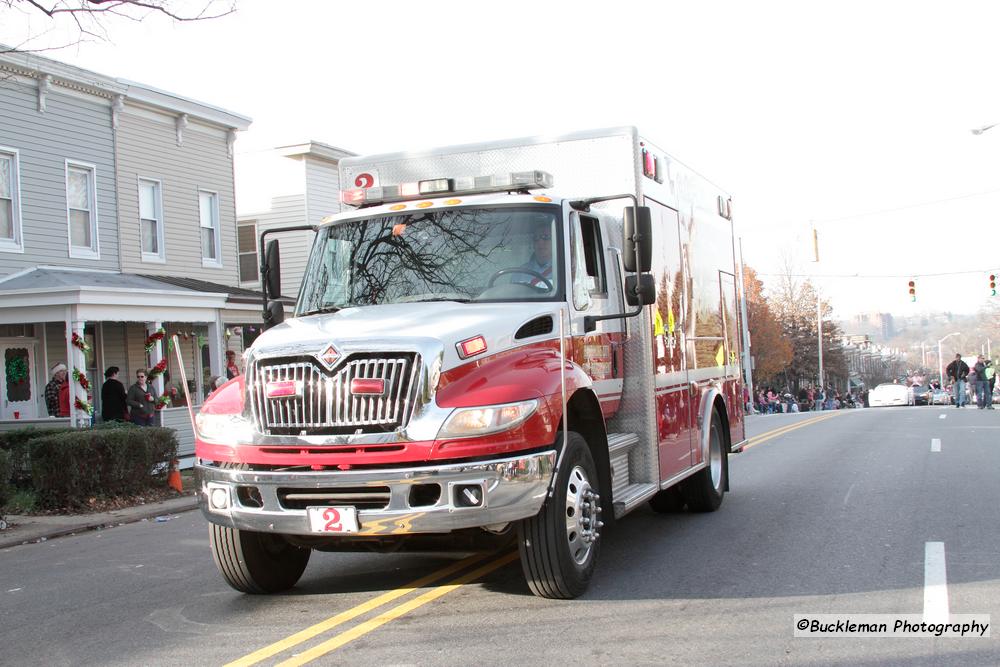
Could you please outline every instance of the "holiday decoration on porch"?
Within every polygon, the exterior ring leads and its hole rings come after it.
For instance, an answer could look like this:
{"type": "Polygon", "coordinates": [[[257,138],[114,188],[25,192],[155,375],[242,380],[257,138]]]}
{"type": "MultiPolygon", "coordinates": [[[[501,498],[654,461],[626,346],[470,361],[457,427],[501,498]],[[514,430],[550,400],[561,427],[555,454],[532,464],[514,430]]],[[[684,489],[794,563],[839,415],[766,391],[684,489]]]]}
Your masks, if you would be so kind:
{"type": "Polygon", "coordinates": [[[85,353],[91,350],[90,346],[82,336],[75,332],[73,332],[71,336],[71,341],[72,345],[76,347],[85,353]]]}
{"type": "Polygon", "coordinates": [[[162,395],[156,399],[154,406],[156,410],[161,410],[165,408],[170,406],[171,402],[171,398],[166,395],[162,395]]]}
{"type": "Polygon", "coordinates": [[[148,336],[145,341],[145,349],[147,353],[152,350],[156,342],[162,340],[165,336],[165,331],[163,327],[161,327],[148,336]]]}
{"type": "Polygon", "coordinates": [[[28,377],[28,368],[27,363],[24,357],[15,356],[8,359],[5,364],[5,370],[8,383],[13,384],[18,384],[25,381],[28,377]]]}
{"type": "Polygon", "coordinates": [[[147,380],[151,382],[156,378],[163,374],[167,367],[168,362],[168,358],[164,357],[154,366],[147,372],[147,380]]]}
{"type": "Polygon", "coordinates": [[[89,415],[92,415],[94,409],[92,404],[85,400],[80,398],[75,398],[75,408],[84,412],[89,415]]]}
{"type": "Polygon", "coordinates": [[[86,391],[89,393],[91,386],[89,379],[84,372],[79,369],[74,367],[72,375],[74,380],[86,391]]]}

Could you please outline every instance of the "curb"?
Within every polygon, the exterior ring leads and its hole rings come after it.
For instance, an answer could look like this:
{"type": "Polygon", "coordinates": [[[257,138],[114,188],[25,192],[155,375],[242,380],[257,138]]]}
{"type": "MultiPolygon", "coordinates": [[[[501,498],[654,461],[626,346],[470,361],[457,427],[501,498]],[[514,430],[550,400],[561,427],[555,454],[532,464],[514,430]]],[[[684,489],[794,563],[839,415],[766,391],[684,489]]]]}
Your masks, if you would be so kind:
{"type": "MultiPolygon", "coordinates": [[[[0,533],[0,549],[6,549],[17,546],[45,541],[54,538],[152,519],[159,516],[195,510],[198,506],[198,496],[192,495],[166,501],[82,517],[44,517],[53,520],[51,525],[29,525],[22,528],[16,527],[0,533]],[[63,523],[54,523],[61,518],[65,519],[63,523]],[[9,532],[22,534],[5,534],[9,532]]],[[[30,521],[33,517],[23,517],[30,521]]]]}

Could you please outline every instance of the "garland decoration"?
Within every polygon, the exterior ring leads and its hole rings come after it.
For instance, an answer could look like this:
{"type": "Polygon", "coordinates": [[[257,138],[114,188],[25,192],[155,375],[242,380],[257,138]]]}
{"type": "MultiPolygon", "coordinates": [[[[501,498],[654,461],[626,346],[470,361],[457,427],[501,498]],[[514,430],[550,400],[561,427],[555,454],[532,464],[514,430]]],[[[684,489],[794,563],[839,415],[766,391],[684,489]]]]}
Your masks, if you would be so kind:
{"type": "Polygon", "coordinates": [[[154,406],[155,410],[161,410],[165,408],[170,406],[171,402],[171,398],[166,395],[162,395],[156,399],[154,406]]]}
{"type": "Polygon", "coordinates": [[[89,352],[91,349],[90,345],[86,341],[86,340],[77,333],[73,332],[71,337],[71,341],[72,345],[76,347],[85,353],[89,352]]]}
{"type": "Polygon", "coordinates": [[[154,366],[147,372],[147,380],[151,382],[153,380],[163,374],[167,367],[168,362],[168,358],[164,357],[154,366]]]}
{"type": "Polygon", "coordinates": [[[83,411],[89,415],[92,415],[94,410],[93,405],[87,401],[76,397],[75,402],[75,407],[79,410],[83,411]]]}
{"type": "Polygon", "coordinates": [[[157,342],[161,340],[165,337],[165,331],[163,327],[161,327],[148,336],[145,341],[145,349],[147,353],[151,351],[155,344],[157,342]]]}
{"type": "Polygon", "coordinates": [[[19,384],[28,378],[28,365],[23,357],[16,356],[7,360],[5,366],[7,380],[12,384],[19,384]]]}
{"type": "Polygon", "coordinates": [[[89,393],[91,386],[90,382],[88,378],[84,372],[75,367],[74,366],[72,375],[74,379],[83,389],[89,393]]]}

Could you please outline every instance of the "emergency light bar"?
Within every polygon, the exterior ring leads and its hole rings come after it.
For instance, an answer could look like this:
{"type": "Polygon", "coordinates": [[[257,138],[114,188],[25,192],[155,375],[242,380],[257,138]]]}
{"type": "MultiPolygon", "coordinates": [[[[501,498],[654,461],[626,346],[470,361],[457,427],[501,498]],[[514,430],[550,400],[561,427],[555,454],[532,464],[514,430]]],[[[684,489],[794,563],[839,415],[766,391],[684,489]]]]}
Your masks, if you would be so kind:
{"type": "Polygon", "coordinates": [[[547,172],[535,170],[473,177],[439,178],[399,184],[347,190],[341,192],[340,199],[343,204],[353,206],[373,205],[424,198],[429,196],[449,194],[463,194],[467,195],[518,190],[544,189],[553,187],[553,176],[547,172]]]}

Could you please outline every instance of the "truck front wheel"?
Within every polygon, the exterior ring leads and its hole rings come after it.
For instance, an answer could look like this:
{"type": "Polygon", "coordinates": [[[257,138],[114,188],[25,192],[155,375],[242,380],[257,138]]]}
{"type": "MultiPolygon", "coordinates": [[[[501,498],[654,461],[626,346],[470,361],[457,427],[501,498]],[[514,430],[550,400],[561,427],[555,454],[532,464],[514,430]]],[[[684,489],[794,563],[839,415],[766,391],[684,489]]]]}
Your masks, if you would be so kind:
{"type": "Polygon", "coordinates": [[[210,523],[210,542],[214,560],[223,577],[230,586],[240,592],[253,594],[274,593],[286,590],[295,585],[304,571],[312,551],[292,545],[280,535],[241,530],[210,523]]]}
{"type": "Polygon", "coordinates": [[[556,599],[570,599],[579,596],[586,590],[596,565],[600,543],[600,499],[597,489],[597,473],[593,458],[584,438],[575,432],[570,432],[555,482],[553,495],[544,504],[538,515],[520,522],[518,529],[519,553],[524,574],[531,591],[540,597],[556,599]]]}

